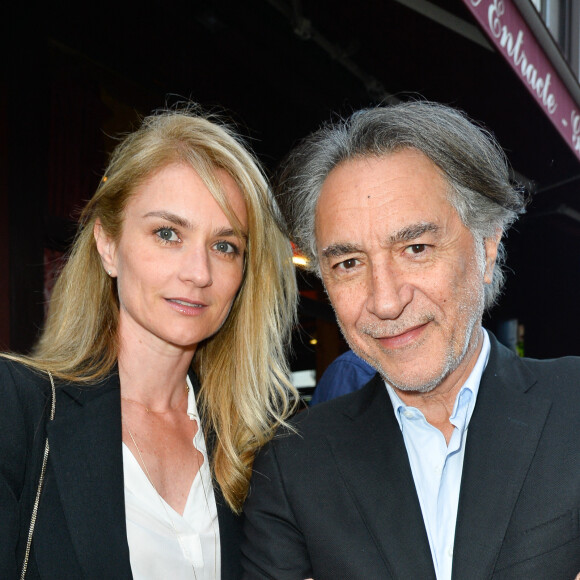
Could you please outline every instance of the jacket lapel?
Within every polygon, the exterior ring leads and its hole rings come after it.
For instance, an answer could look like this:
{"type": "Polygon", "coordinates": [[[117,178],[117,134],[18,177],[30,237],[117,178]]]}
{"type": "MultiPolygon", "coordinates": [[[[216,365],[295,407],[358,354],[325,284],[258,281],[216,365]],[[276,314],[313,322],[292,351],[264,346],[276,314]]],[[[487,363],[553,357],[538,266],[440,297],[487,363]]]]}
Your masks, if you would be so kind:
{"type": "Polygon", "coordinates": [[[46,426],[50,447],[50,459],[62,507],[68,526],[76,555],[86,578],[131,578],[125,519],[120,398],[118,376],[114,374],[97,386],[80,387],[73,385],[63,386],[58,392],[55,419],[46,426]]]}
{"type": "Polygon", "coordinates": [[[345,414],[351,424],[342,430],[327,437],[340,471],[351,493],[360,515],[370,532],[392,578],[408,578],[435,579],[430,550],[421,512],[402,435],[383,381],[377,374],[365,388],[366,396],[357,398],[345,414]]]}
{"type": "Polygon", "coordinates": [[[474,412],[469,425],[456,529],[453,568],[453,578],[477,580],[491,577],[518,495],[535,452],[551,403],[526,393],[536,380],[517,356],[501,345],[490,335],[492,346],[487,367],[483,375],[474,412]]]}

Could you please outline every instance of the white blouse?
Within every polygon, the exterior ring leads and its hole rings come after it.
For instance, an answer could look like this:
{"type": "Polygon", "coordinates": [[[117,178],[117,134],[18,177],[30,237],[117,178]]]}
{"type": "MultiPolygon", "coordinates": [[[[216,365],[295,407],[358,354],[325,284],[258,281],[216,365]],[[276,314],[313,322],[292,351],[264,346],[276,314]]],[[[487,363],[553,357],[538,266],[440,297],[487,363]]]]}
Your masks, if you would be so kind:
{"type": "Polygon", "coordinates": [[[123,443],[123,463],[127,532],[132,572],[135,580],[158,580],[162,579],[181,580],[219,580],[221,571],[219,532],[216,504],[212,484],[207,453],[192,386],[188,378],[189,391],[187,412],[191,420],[197,421],[198,428],[193,440],[194,447],[203,454],[204,461],[192,484],[182,516],[164,501],[154,488],[129,448],[123,443]]]}

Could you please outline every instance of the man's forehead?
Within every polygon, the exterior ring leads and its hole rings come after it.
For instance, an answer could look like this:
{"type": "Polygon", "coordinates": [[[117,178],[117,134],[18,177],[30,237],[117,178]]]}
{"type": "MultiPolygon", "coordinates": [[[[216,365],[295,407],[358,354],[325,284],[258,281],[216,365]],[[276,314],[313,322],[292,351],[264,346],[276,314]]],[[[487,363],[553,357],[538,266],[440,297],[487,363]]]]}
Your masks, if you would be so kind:
{"type": "Polygon", "coordinates": [[[424,164],[431,167],[436,171],[441,172],[438,166],[423,152],[413,147],[401,147],[391,151],[380,153],[376,153],[360,154],[343,160],[338,163],[330,170],[325,179],[324,182],[328,181],[334,174],[348,167],[356,167],[359,172],[364,172],[365,168],[369,169],[378,165],[383,166],[395,159],[399,159],[413,164],[418,163],[424,164]]]}
{"type": "Polygon", "coordinates": [[[417,178],[425,175],[429,182],[436,181],[435,185],[447,189],[447,179],[441,169],[422,152],[411,148],[406,148],[397,151],[379,155],[360,156],[345,160],[336,165],[328,174],[322,183],[319,199],[333,195],[344,190],[353,191],[362,189],[366,190],[375,186],[381,187],[386,184],[401,182],[418,182],[417,178]]]}
{"type": "MultiPolygon", "coordinates": [[[[427,221],[429,217],[429,212],[437,214],[455,210],[449,199],[449,184],[438,167],[422,153],[413,149],[406,149],[381,156],[364,157],[347,160],[336,166],[323,182],[317,204],[315,217],[317,228],[323,222],[333,219],[360,218],[362,214],[372,223],[385,220],[389,221],[398,214],[406,213],[408,223],[427,221]]],[[[399,222],[395,219],[392,225],[395,231],[408,224],[399,222]]]]}

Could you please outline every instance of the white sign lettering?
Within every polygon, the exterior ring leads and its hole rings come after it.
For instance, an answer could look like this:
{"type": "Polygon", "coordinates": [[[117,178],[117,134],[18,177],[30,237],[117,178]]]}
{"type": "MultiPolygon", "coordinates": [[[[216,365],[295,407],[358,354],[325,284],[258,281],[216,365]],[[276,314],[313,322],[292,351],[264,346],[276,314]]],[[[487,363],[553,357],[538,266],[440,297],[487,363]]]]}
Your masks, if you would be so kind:
{"type": "Polygon", "coordinates": [[[580,152],[580,115],[577,111],[573,109],[571,113],[572,133],[572,140],[574,147],[575,151],[580,152]]]}
{"type": "MultiPolygon", "coordinates": [[[[551,77],[550,72],[541,77],[536,67],[529,59],[524,49],[524,32],[520,29],[515,36],[506,25],[502,25],[501,18],[505,12],[503,0],[493,0],[488,7],[488,24],[492,35],[499,40],[500,46],[504,49],[511,60],[520,71],[522,76],[538,97],[551,115],[555,112],[558,106],[554,94],[550,91],[551,77]]],[[[480,4],[481,0],[471,0],[472,5],[476,7],[480,4]]]]}

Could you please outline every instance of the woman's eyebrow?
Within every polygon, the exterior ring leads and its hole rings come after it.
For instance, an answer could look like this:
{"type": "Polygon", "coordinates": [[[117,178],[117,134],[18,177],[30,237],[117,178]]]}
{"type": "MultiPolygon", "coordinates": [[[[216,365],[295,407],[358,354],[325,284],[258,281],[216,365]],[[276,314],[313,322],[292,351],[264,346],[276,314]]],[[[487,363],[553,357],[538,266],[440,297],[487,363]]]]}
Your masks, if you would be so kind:
{"type": "Polygon", "coordinates": [[[214,231],[214,236],[219,237],[240,237],[245,240],[249,239],[248,238],[248,234],[243,230],[238,233],[232,228],[221,228],[214,231]]]}
{"type": "Polygon", "coordinates": [[[193,229],[192,224],[186,219],[178,215],[171,212],[163,211],[153,211],[146,213],[143,217],[147,218],[152,217],[160,218],[170,222],[183,228],[189,229],[193,229]]]}

